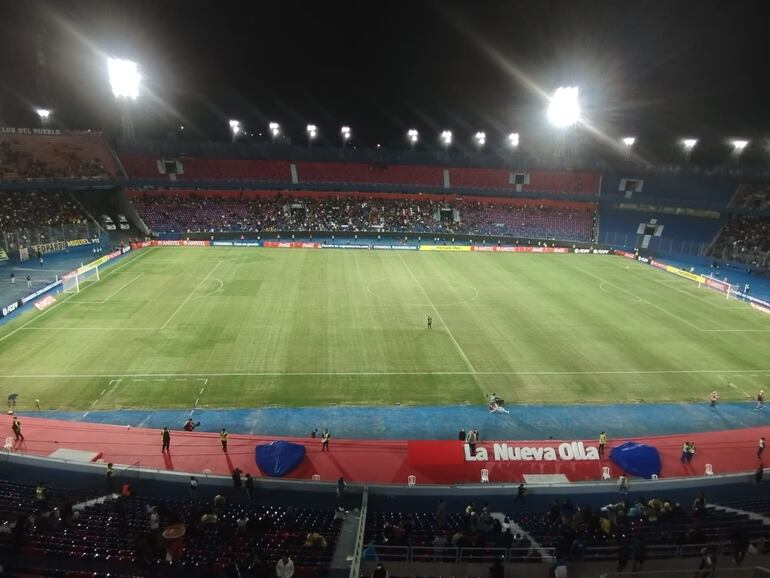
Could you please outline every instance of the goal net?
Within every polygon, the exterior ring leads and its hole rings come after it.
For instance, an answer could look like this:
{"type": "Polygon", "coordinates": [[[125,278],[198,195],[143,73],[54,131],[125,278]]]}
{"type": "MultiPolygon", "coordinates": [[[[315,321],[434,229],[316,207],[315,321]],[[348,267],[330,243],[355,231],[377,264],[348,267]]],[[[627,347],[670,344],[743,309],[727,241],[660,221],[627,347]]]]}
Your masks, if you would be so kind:
{"type": "Polygon", "coordinates": [[[698,282],[699,286],[704,286],[712,290],[716,291],[725,295],[726,299],[736,299],[739,292],[739,286],[731,284],[721,280],[716,279],[710,276],[706,277],[702,277],[702,280],[698,282]]]}
{"type": "Polygon", "coordinates": [[[62,291],[66,293],[77,293],[85,287],[99,280],[99,267],[97,266],[86,268],[81,268],[72,272],[62,276],[62,291]]]}

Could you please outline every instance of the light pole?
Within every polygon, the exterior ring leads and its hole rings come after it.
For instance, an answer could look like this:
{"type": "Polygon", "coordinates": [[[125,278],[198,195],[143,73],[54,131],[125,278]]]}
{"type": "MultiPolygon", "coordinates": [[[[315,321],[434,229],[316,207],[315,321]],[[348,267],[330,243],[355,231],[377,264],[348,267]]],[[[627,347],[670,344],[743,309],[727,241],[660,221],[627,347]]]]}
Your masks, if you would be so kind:
{"type": "Polygon", "coordinates": [[[140,89],[141,79],[137,63],[129,60],[116,58],[108,58],[107,65],[109,79],[114,96],[121,104],[121,121],[123,137],[127,139],[134,139],[135,131],[129,103],[138,99],[140,89]]]}
{"type": "Polygon", "coordinates": [[[698,140],[694,138],[687,138],[682,140],[682,145],[684,148],[688,164],[690,161],[693,148],[697,145],[698,140]]]}
{"type": "Polygon", "coordinates": [[[440,136],[441,142],[445,148],[447,154],[452,142],[453,138],[453,134],[451,130],[443,130],[440,136]]]}
{"type": "Polygon", "coordinates": [[[228,122],[231,132],[232,142],[235,143],[239,134],[243,131],[239,120],[232,119],[228,122]]]}
{"type": "Polygon", "coordinates": [[[625,148],[625,157],[628,161],[630,158],[632,148],[635,144],[636,138],[632,136],[627,136],[622,139],[622,142],[625,148]]]}
{"type": "Polygon", "coordinates": [[[316,138],[318,134],[318,130],[316,125],[312,124],[308,124],[306,128],[308,142],[308,146],[312,146],[312,141],[316,138]]]}
{"type": "Polygon", "coordinates": [[[481,131],[478,131],[474,136],[474,138],[476,142],[478,152],[482,152],[481,151],[486,142],[486,136],[485,132],[481,131]]]}
{"type": "Polygon", "coordinates": [[[271,136],[271,140],[273,144],[274,144],[277,137],[279,136],[280,132],[280,125],[276,122],[270,122],[269,124],[269,128],[271,136]]]}
{"type": "Polygon", "coordinates": [[[38,115],[40,119],[41,127],[45,128],[48,124],[51,116],[51,109],[37,108],[35,111],[37,115],[38,115]]]}
{"type": "Polygon", "coordinates": [[[419,137],[419,133],[418,133],[417,129],[409,129],[407,132],[407,137],[410,144],[411,149],[414,150],[419,137]]]}
{"type": "Polygon", "coordinates": [[[342,126],[341,128],[342,144],[343,148],[345,148],[352,135],[350,126],[342,126]]]}

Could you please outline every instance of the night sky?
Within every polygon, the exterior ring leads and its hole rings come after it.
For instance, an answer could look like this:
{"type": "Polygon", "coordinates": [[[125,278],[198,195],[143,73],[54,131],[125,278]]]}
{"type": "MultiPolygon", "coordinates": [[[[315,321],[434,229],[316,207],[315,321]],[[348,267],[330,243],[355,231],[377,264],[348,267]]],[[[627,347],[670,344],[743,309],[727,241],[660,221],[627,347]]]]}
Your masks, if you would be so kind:
{"type": "Polygon", "coordinates": [[[446,128],[454,130],[458,150],[473,150],[471,134],[486,130],[491,149],[502,145],[507,132],[521,132],[522,148],[551,140],[554,131],[545,124],[543,95],[562,85],[580,85],[583,111],[594,131],[585,131],[581,143],[598,151],[610,151],[602,135],[615,141],[624,135],[637,135],[639,153],[650,159],[676,160],[675,140],[687,136],[702,138],[701,159],[726,157],[726,138],[753,138],[754,157],[770,162],[765,149],[770,131],[770,84],[768,69],[770,3],[763,1],[524,1],[256,2],[144,0],[58,1],[0,0],[0,125],[37,126],[34,106],[51,107],[58,127],[115,130],[116,108],[106,77],[105,54],[135,59],[142,67],[146,90],[135,107],[137,137],[163,138],[185,126],[179,138],[229,139],[227,119],[238,118],[256,142],[267,140],[267,122],[277,120],[293,143],[303,143],[306,124],[318,124],[323,144],[338,144],[341,124],[352,126],[355,146],[406,148],[406,129],[419,129],[422,148],[438,148],[437,133],[446,128]]]}

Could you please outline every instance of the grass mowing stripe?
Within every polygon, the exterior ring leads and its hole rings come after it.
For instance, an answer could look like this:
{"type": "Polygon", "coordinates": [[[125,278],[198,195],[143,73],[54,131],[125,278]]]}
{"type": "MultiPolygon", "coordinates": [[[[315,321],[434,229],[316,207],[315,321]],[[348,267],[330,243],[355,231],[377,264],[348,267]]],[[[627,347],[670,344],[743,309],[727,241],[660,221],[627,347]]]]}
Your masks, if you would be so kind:
{"type": "Polygon", "coordinates": [[[160,330],[165,329],[178,313],[190,299],[193,295],[203,284],[217,268],[221,265],[222,261],[218,261],[217,263],[209,272],[191,292],[160,328],[160,330]]]}
{"type": "MultiPolygon", "coordinates": [[[[77,293],[73,293],[59,300],[53,305],[38,314],[19,327],[0,337],[0,343],[20,330],[25,328],[33,322],[39,319],[74,296],[81,293],[94,285],[94,282],[77,293]]],[[[137,261],[151,252],[156,247],[151,247],[145,252],[136,257],[134,257],[114,269],[110,269],[108,272],[101,276],[102,279],[120,270],[126,266],[137,261]]]]}
{"type": "Polygon", "coordinates": [[[440,321],[445,328],[449,337],[466,365],[471,371],[471,373],[476,373],[476,370],[459,344],[453,334],[451,330],[444,320],[439,311],[425,290],[423,286],[414,274],[412,270],[404,260],[399,251],[395,251],[397,256],[419,288],[440,321]]]}

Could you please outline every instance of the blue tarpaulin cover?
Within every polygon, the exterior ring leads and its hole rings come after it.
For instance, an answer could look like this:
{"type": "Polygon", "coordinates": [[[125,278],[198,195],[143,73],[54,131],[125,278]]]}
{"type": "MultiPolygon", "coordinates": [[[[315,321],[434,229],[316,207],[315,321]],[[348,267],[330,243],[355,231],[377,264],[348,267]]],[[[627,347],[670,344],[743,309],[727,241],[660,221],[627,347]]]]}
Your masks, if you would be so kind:
{"type": "Polygon", "coordinates": [[[299,444],[283,441],[276,441],[261,445],[255,447],[255,459],[257,465],[264,475],[271,477],[282,477],[290,472],[303,460],[305,453],[305,447],[299,444]]]}
{"type": "Polygon", "coordinates": [[[627,474],[640,477],[649,478],[654,474],[659,475],[661,468],[661,464],[659,454],[656,448],[651,446],[634,442],[626,442],[621,445],[616,447],[611,450],[610,457],[611,461],[627,474]]]}

